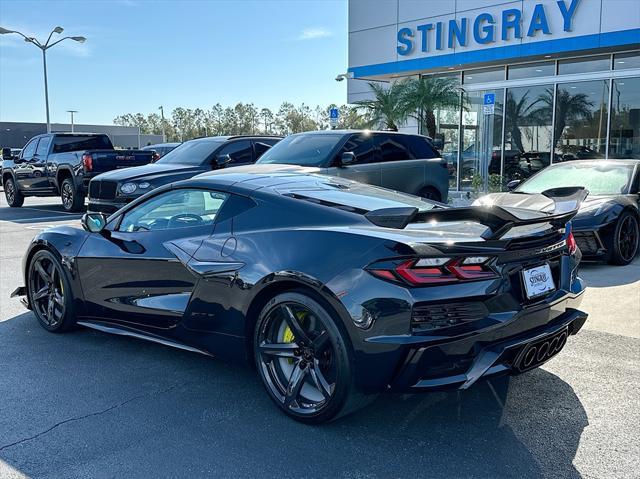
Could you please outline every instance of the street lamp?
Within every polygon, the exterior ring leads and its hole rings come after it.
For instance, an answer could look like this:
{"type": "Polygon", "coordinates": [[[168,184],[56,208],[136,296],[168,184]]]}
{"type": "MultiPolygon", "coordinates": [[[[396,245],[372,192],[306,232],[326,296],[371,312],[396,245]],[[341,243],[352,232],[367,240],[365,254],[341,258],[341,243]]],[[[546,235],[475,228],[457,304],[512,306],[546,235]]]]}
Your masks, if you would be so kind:
{"type": "Polygon", "coordinates": [[[166,143],[165,124],[165,122],[163,106],[160,106],[159,109],[161,113],[161,121],[162,131],[163,143],[166,143]]]}
{"type": "Polygon", "coordinates": [[[70,113],[71,119],[71,133],[74,133],[74,114],[78,112],[77,110],[67,110],[68,113],[70,113]]]}
{"type": "Polygon", "coordinates": [[[14,33],[22,36],[27,43],[31,43],[37,47],[42,51],[43,61],[45,97],[47,132],[51,133],[51,127],[49,109],[48,90],[46,61],[46,50],[67,39],[82,43],[86,42],[86,38],[82,36],[70,36],[64,37],[50,44],[53,33],[60,34],[65,30],[62,27],[58,26],[52,30],[44,44],[33,37],[28,37],[19,31],[10,30],[0,27],[0,34],[7,34],[14,33]]]}

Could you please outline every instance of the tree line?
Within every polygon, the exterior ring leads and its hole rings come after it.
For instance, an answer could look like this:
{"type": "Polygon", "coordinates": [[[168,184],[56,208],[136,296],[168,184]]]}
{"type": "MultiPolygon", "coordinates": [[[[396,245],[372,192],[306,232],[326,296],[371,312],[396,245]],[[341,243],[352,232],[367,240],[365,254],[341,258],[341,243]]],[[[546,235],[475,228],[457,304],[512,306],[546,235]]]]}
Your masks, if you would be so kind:
{"type": "Polygon", "coordinates": [[[369,83],[372,92],[371,99],[356,102],[352,105],[330,105],[326,107],[317,106],[313,108],[305,104],[297,106],[285,101],[275,112],[268,108],[260,108],[251,103],[241,103],[225,107],[218,103],[209,109],[176,107],[163,121],[159,113],[144,114],[140,113],[120,115],[113,120],[116,125],[139,127],[142,134],[162,134],[163,126],[167,141],[182,141],[203,136],[255,134],[286,135],[305,131],[330,129],[329,113],[332,108],[339,108],[338,129],[357,129],[372,128],[396,130],[410,118],[415,118],[423,131],[433,137],[436,133],[436,113],[438,109],[458,108],[461,98],[461,90],[457,82],[449,78],[424,77],[393,82],[389,84],[369,83]]]}
{"type": "Polygon", "coordinates": [[[312,130],[329,129],[329,111],[336,106],[339,110],[339,120],[337,128],[351,128],[358,129],[371,127],[371,121],[366,113],[361,113],[356,106],[345,105],[339,106],[332,104],[325,108],[318,106],[314,108],[304,104],[297,106],[285,101],[275,112],[268,108],[258,108],[252,103],[239,103],[234,106],[223,107],[219,102],[209,109],[176,107],[163,121],[159,113],[146,114],[140,113],[130,113],[118,116],[114,120],[115,125],[139,127],[142,134],[154,134],[161,135],[164,129],[167,141],[185,141],[192,138],[207,136],[253,134],[285,135],[312,130]]]}

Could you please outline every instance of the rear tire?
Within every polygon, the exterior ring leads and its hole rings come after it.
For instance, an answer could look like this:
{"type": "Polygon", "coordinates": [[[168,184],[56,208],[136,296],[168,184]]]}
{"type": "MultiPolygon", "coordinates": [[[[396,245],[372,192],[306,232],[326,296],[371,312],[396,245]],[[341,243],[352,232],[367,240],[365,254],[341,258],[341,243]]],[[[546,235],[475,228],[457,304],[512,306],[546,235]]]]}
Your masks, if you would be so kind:
{"type": "Polygon", "coordinates": [[[426,187],[420,192],[420,196],[429,200],[440,202],[442,201],[442,197],[440,193],[436,188],[432,187],[426,187]]]}
{"type": "Polygon", "coordinates": [[[10,177],[5,180],[4,185],[5,196],[8,204],[11,207],[20,207],[23,205],[25,197],[22,195],[12,177],[10,177]]]}
{"type": "Polygon", "coordinates": [[[41,326],[46,330],[55,333],[66,332],[75,326],[76,322],[73,296],[71,286],[61,262],[48,250],[42,250],[36,251],[29,263],[27,281],[27,292],[29,303],[33,312],[41,326]]]}
{"type": "Polygon", "coordinates": [[[254,333],[254,358],[258,372],[270,397],[283,412],[295,420],[309,424],[320,424],[347,414],[365,403],[360,400],[362,395],[353,390],[353,373],[347,341],[335,322],[341,320],[319,301],[303,290],[294,290],[276,296],[264,306],[259,316],[254,333]]]}
{"type": "Polygon", "coordinates": [[[640,240],[640,223],[637,215],[629,211],[623,211],[618,220],[609,239],[607,247],[609,254],[609,263],[615,265],[626,265],[632,262],[638,252],[640,240]]]}
{"type": "Polygon", "coordinates": [[[77,212],[82,210],[84,206],[84,197],[81,193],[77,191],[71,178],[65,178],[62,183],[60,191],[61,191],[61,197],[63,208],[69,212],[77,212]]]}

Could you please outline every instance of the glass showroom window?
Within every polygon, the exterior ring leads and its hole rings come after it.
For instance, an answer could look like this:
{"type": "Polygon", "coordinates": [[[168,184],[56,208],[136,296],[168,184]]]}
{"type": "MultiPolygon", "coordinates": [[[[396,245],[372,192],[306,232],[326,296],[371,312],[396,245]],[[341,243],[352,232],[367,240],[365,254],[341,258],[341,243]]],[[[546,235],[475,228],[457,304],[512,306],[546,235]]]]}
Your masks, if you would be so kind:
{"type": "Polygon", "coordinates": [[[640,68],[640,50],[635,52],[616,54],[614,57],[614,69],[616,70],[631,69],[640,68]]]}
{"type": "Polygon", "coordinates": [[[501,146],[502,138],[502,120],[504,89],[499,89],[468,92],[466,96],[462,119],[462,152],[460,160],[460,189],[484,190],[485,189],[500,190],[500,166],[502,154],[501,146]],[[484,94],[495,94],[494,113],[485,112],[484,104],[484,94]]]}
{"type": "Polygon", "coordinates": [[[463,85],[477,84],[498,81],[503,81],[505,78],[505,67],[501,66],[502,67],[496,67],[481,69],[464,71],[463,78],[463,85]]]}
{"type": "Polygon", "coordinates": [[[634,78],[615,79],[612,83],[612,97],[609,145],[609,158],[640,158],[640,77],[634,78]]]}
{"type": "Polygon", "coordinates": [[[508,69],[508,80],[535,78],[536,77],[555,76],[555,62],[539,62],[537,63],[532,63],[509,66],[508,69]]]}
{"type": "Polygon", "coordinates": [[[606,136],[609,94],[608,81],[604,80],[559,84],[557,88],[554,133],[554,162],[578,159],[587,159],[604,158],[606,153],[606,136]]]}
{"type": "Polygon", "coordinates": [[[558,72],[560,75],[586,73],[610,70],[611,66],[611,59],[610,55],[599,56],[564,60],[558,61],[558,72]]]}
{"type": "MultiPolygon", "coordinates": [[[[458,154],[459,144],[460,105],[454,107],[440,108],[433,112],[435,119],[435,134],[431,133],[422,127],[422,133],[433,137],[441,145],[441,153],[443,158],[447,161],[449,174],[449,187],[452,189],[457,189],[458,154]]],[[[429,82],[429,78],[444,79],[450,82],[452,86],[457,89],[460,87],[460,73],[450,73],[429,77],[422,77],[429,82]]]]}
{"type": "Polygon", "coordinates": [[[505,112],[504,176],[506,181],[526,178],[550,164],[552,133],[552,126],[554,91],[553,85],[542,85],[529,87],[511,88],[507,90],[505,112]]]}

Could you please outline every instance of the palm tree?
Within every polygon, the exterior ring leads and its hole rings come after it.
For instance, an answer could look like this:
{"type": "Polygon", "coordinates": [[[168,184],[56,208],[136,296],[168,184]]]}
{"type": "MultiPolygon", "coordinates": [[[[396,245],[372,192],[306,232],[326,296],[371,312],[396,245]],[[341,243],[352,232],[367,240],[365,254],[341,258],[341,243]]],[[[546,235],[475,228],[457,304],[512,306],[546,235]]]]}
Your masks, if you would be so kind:
{"type": "Polygon", "coordinates": [[[369,86],[373,92],[374,98],[355,102],[358,107],[364,110],[370,119],[370,126],[379,126],[381,125],[387,129],[397,131],[399,125],[403,123],[408,117],[408,113],[405,102],[405,93],[407,85],[407,81],[400,81],[392,83],[387,87],[378,83],[370,82],[369,86]]]}
{"type": "Polygon", "coordinates": [[[507,90],[505,109],[507,130],[510,134],[512,142],[521,153],[525,151],[522,139],[522,134],[521,127],[527,125],[529,120],[534,112],[533,108],[540,100],[540,98],[530,103],[528,98],[529,92],[524,93],[518,101],[511,90],[507,90]]]}
{"type": "Polygon", "coordinates": [[[457,80],[450,78],[423,77],[419,79],[413,79],[408,81],[404,88],[403,95],[404,109],[410,112],[410,116],[414,117],[418,122],[422,129],[427,131],[429,136],[434,138],[437,132],[437,125],[435,112],[439,109],[452,109],[457,110],[460,105],[460,90],[457,80]]]}
{"type": "MultiPolygon", "coordinates": [[[[588,95],[581,93],[572,95],[567,89],[560,87],[557,92],[556,99],[556,111],[554,131],[554,148],[558,144],[564,132],[566,126],[577,120],[589,120],[592,115],[593,102],[588,99],[588,95]]],[[[553,113],[554,97],[553,88],[547,88],[544,94],[540,96],[538,100],[542,105],[532,113],[532,117],[538,117],[551,118],[553,113]]]]}

